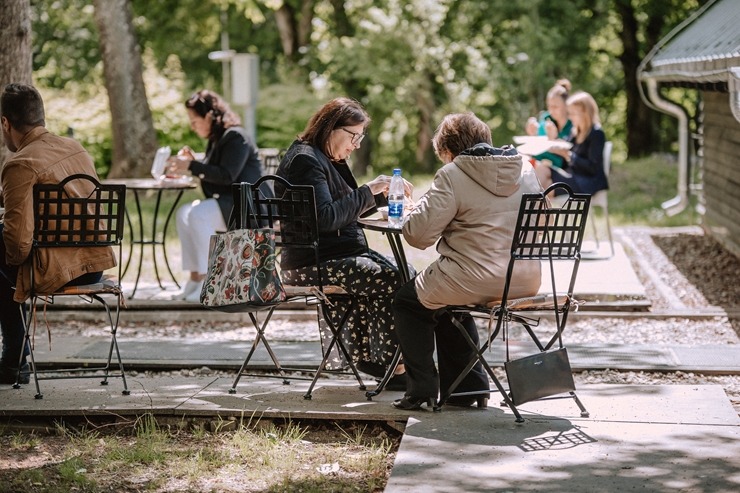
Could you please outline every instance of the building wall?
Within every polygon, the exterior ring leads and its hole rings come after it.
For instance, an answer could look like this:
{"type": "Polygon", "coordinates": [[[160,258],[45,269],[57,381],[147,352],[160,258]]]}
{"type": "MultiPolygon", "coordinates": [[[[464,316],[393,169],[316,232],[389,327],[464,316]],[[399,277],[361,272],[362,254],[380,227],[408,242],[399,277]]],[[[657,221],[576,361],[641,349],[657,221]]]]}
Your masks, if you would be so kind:
{"type": "Polygon", "coordinates": [[[726,248],[740,258],[740,123],[732,115],[729,103],[729,94],[725,92],[706,92],[702,93],[704,101],[704,165],[703,188],[706,209],[704,224],[706,230],[726,248]]]}

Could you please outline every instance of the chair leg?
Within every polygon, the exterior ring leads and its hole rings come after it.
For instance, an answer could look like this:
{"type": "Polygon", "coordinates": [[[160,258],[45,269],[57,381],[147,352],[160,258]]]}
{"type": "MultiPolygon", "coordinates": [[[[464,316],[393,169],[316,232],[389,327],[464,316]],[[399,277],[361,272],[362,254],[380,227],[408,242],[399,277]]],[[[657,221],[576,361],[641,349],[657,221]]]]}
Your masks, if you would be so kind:
{"type": "Polygon", "coordinates": [[[123,293],[119,293],[116,300],[115,320],[109,306],[102,297],[92,294],[92,298],[101,303],[105,309],[110,326],[111,340],[109,347],[107,362],[104,369],[104,379],[99,383],[102,385],[107,385],[109,376],[111,376],[111,367],[113,352],[115,350],[118,366],[124,389],[122,391],[122,395],[130,395],[126,380],[124,367],[120,353],[119,347],[117,341],[117,333],[120,317],[120,308],[122,301],[123,293]]]}
{"type": "Polygon", "coordinates": [[[252,311],[248,314],[257,332],[249,352],[239,370],[229,391],[230,394],[235,394],[238,383],[254,353],[260,342],[262,342],[281,377],[284,385],[289,385],[290,383],[276,356],[264,335],[264,332],[274,312],[274,307],[269,309],[264,321],[261,325],[252,311]]]}
{"type": "Polygon", "coordinates": [[[29,313],[26,314],[22,304],[20,307],[21,313],[25,328],[25,332],[18,363],[18,373],[16,378],[16,382],[13,386],[14,389],[18,389],[21,387],[20,378],[22,363],[25,350],[25,346],[29,348],[29,356],[36,389],[35,399],[42,399],[43,395],[40,390],[38,375],[30,336],[32,323],[34,318],[34,312],[36,308],[36,299],[32,297],[29,303],[29,313]]]}
{"type": "Polygon", "coordinates": [[[607,231],[610,247],[611,256],[614,256],[615,253],[613,240],[608,211],[608,207],[604,207],[604,214],[606,219],[607,231]]]}
{"type": "Polygon", "coordinates": [[[352,359],[340,338],[341,331],[354,308],[354,302],[352,301],[340,320],[338,327],[334,327],[330,320],[326,306],[325,301],[322,301],[320,306],[327,324],[332,334],[332,338],[313,379],[303,399],[310,400],[312,397],[312,391],[327,363],[334,345],[337,345],[347,361],[351,370],[358,382],[360,390],[365,390],[366,387],[356,368],[352,359]]]}
{"type": "Polygon", "coordinates": [[[503,398],[503,402],[510,408],[515,417],[515,422],[520,423],[524,422],[523,418],[501,383],[495,375],[493,370],[483,356],[485,352],[491,344],[491,339],[489,339],[479,349],[471,338],[463,326],[456,317],[450,314],[453,323],[466,341],[475,351],[476,355],[468,364],[465,369],[456,379],[447,391],[442,396],[435,409],[439,410],[446,400],[451,396],[455,389],[477,362],[480,361],[487,373],[489,377],[496,387],[503,398]]]}
{"type": "Polygon", "coordinates": [[[390,365],[387,370],[383,377],[374,390],[365,392],[366,397],[369,402],[372,398],[380,394],[384,389],[387,384],[394,375],[396,369],[400,361],[401,357],[401,349],[399,345],[394,354],[393,358],[390,365]]]}

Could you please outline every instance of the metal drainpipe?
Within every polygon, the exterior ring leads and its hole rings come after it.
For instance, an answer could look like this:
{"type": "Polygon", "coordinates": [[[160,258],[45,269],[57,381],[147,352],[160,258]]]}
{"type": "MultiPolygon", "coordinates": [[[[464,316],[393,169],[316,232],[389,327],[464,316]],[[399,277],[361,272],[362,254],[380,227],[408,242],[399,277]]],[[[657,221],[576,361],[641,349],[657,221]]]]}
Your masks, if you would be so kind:
{"type": "Polygon", "coordinates": [[[678,121],[678,182],[677,186],[678,192],[677,196],[661,204],[667,215],[672,216],[677,214],[684,210],[688,205],[690,164],[688,156],[689,146],[689,134],[688,117],[684,108],[677,104],[662,98],[659,93],[657,81],[653,78],[643,78],[647,88],[647,97],[650,103],[655,109],[675,117],[678,121]]]}
{"type": "Polygon", "coordinates": [[[728,82],[729,102],[733,116],[740,123],[740,67],[733,67],[729,72],[728,82]]]}

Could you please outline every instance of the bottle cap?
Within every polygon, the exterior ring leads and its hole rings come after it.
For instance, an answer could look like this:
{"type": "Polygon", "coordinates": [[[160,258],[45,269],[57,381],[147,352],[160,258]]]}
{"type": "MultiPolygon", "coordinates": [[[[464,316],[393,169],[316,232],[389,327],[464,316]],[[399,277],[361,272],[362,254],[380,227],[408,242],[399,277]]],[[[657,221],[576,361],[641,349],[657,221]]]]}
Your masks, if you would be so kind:
{"type": "Polygon", "coordinates": [[[401,169],[399,168],[394,168],[393,170],[393,174],[397,174],[400,175],[401,173],[401,169]]]}

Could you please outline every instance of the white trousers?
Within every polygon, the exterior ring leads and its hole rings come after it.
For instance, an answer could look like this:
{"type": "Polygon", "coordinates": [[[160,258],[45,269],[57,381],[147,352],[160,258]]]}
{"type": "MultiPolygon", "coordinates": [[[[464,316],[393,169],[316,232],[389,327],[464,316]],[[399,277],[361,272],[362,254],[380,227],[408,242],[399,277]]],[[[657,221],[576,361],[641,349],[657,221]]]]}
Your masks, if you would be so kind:
{"type": "Polygon", "coordinates": [[[212,198],[201,200],[196,200],[189,204],[182,205],[178,210],[176,216],[177,229],[182,249],[182,267],[184,271],[194,272],[206,275],[208,258],[210,238],[217,231],[223,231],[227,228],[217,201],[212,198]]]}

